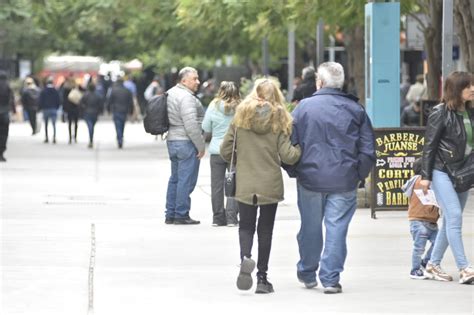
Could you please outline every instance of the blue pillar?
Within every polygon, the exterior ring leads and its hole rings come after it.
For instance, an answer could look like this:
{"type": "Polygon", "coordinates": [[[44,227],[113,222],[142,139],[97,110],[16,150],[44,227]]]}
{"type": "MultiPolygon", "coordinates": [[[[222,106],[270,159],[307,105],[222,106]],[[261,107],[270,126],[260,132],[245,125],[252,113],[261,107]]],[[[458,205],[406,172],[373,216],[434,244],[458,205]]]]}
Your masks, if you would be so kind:
{"type": "Polygon", "coordinates": [[[374,126],[378,128],[385,127],[400,127],[400,14],[400,5],[398,2],[384,3],[372,3],[365,4],[365,37],[366,97],[366,110],[374,126]]]}

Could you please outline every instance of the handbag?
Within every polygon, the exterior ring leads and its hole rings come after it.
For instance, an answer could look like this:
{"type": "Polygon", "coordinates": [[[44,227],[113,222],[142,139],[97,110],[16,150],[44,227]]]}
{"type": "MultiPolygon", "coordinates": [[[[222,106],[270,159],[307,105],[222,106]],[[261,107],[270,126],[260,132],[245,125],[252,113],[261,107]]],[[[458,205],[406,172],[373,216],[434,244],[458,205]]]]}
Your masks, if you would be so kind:
{"type": "Polygon", "coordinates": [[[231,161],[225,173],[224,190],[225,196],[228,197],[235,197],[236,189],[236,174],[234,162],[234,158],[236,143],[236,138],[237,128],[234,134],[233,145],[232,150],[231,161]]]}
{"type": "Polygon", "coordinates": [[[75,105],[79,105],[81,99],[83,95],[79,88],[73,88],[68,95],[68,101],[75,105]]]}
{"type": "Polygon", "coordinates": [[[459,193],[468,191],[470,188],[474,187],[474,152],[471,152],[460,164],[456,165],[448,165],[443,159],[443,163],[447,171],[447,173],[453,183],[455,190],[459,193]]]}

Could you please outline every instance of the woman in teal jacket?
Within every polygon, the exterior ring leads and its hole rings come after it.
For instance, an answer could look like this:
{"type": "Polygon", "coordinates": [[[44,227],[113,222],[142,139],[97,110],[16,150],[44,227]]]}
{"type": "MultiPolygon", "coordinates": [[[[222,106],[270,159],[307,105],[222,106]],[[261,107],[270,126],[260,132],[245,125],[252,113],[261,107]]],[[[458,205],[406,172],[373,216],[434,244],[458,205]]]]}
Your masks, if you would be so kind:
{"type": "Polygon", "coordinates": [[[211,175],[211,193],[213,216],[213,226],[238,226],[238,221],[237,216],[238,212],[238,208],[237,204],[233,198],[227,198],[226,206],[224,208],[224,185],[225,173],[228,163],[221,158],[220,153],[220,146],[223,139],[233,118],[236,106],[240,103],[240,95],[238,87],[233,82],[227,81],[223,81],[220,85],[217,96],[210,104],[206,112],[202,125],[203,132],[213,135],[209,146],[211,175]]]}

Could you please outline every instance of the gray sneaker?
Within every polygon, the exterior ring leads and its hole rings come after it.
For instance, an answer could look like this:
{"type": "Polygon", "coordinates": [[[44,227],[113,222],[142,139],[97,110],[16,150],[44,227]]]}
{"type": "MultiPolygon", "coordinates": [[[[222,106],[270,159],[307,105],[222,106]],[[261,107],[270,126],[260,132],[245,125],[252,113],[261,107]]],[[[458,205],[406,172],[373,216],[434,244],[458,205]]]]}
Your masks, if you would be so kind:
{"type": "Polygon", "coordinates": [[[238,290],[248,290],[252,287],[253,283],[253,282],[251,274],[253,271],[256,265],[254,260],[250,259],[251,258],[244,257],[244,258],[241,263],[240,267],[240,271],[236,282],[238,290]]]}
{"type": "Polygon", "coordinates": [[[307,289],[311,289],[317,287],[318,283],[316,280],[311,282],[306,282],[299,278],[298,277],[299,282],[303,283],[304,285],[307,289]]]}
{"type": "Polygon", "coordinates": [[[327,294],[333,294],[342,293],[342,286],[338,283],[336,284],[328,287],[324,287],[324,293],[327,294]]]}

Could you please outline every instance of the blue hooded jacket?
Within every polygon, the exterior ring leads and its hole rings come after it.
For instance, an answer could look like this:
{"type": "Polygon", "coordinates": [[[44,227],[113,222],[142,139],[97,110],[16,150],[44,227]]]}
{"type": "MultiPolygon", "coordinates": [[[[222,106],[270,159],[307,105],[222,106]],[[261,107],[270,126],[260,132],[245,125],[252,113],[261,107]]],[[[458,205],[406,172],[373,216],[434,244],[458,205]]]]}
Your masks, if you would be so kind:
{"type": "Polygon", "coordinates": [[[293,112],[293,124],[292,143],[300,145],[302,152],[301,158],[298,164],[292,167],[285,167],[291,177],[297,177],[298,183],[307,189],[316,192],[335,193],[351,191],[357,188],[359,182],[367,177],[375,161],[375,139],[371,123],[363,107],[357,103],[358,99],[354,96],[332,88],[323,88],[315,92],[312,96],[301,101],[293,112]]]}

